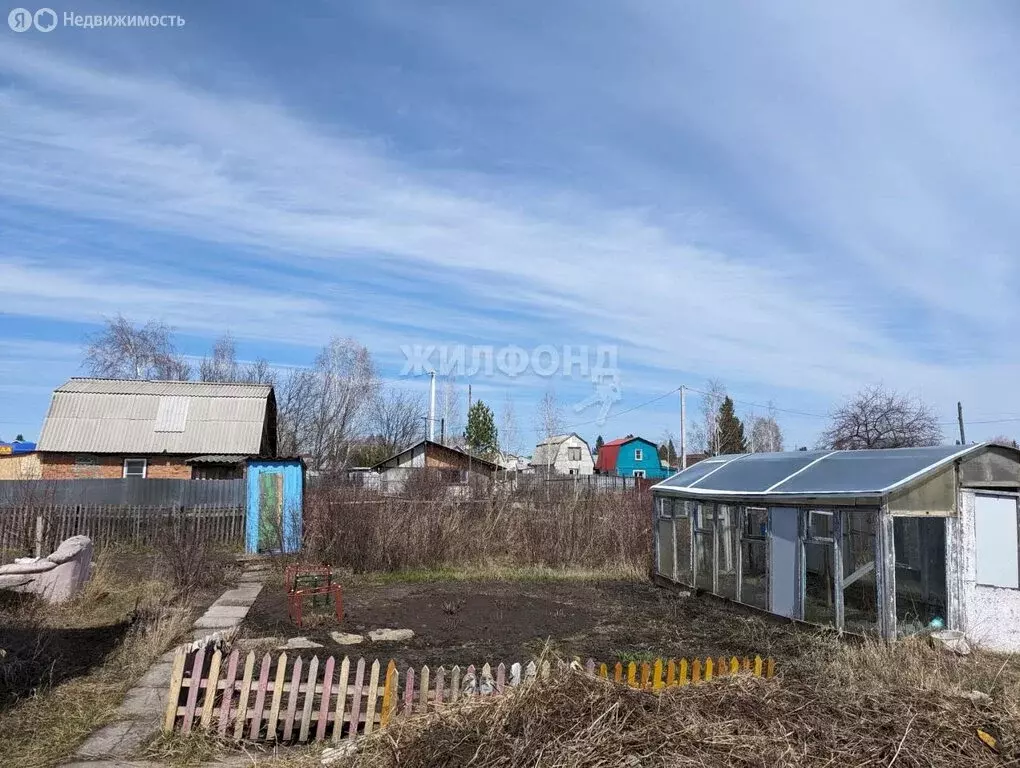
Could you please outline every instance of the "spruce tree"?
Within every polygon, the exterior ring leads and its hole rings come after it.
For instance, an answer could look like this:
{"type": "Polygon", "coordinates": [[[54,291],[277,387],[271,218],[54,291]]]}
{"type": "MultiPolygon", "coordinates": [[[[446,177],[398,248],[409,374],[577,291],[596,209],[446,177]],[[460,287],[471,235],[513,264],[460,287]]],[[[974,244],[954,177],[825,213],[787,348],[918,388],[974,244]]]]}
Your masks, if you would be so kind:
{"type": "Polygon", "coordinates": [[[494,455],[498,448],[498,433],[492,411],[483,401],[479,400],[471,406],[468,415],[468,419],[465,437],[468,446],[472,451],[487,457],[494,455]]]}
{"type": "Polygon", "coordinates": [[[718,433],[719,441],[718,454],[738,454],[747,452],[747,444],[744,432],[744,425],[734,412],[734,403],[728,395],[721,404],[718,415],[718,433]]]}

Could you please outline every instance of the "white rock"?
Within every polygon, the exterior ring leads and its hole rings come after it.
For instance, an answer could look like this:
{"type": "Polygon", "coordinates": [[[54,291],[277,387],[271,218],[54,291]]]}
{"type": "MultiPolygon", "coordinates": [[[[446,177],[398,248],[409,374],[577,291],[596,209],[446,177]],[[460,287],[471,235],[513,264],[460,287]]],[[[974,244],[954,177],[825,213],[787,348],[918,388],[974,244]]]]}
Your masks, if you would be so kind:
{"type": "Polygon", "coordinates": [[[363,643],[365,639],[363,635],[335,631],[330,633],[331,638],[339,645],[354,645],[363,643]]]}
{"type": "Polygon", "coordinates": [[[974,690],[959,694],[961,698],[967,699],[975,703],[983,703],[992,701],[992,697],[988,694],[978,690],[974,690]]]}
{"type": "Polygon", "coordinates": [[[958,655],[965,656],[971,654],[971,649],[963,633],[958,630],[944,630],[933,632],[930,636],[933,645],[937,648],[941,647],[945,650],[952,652],[958,655]]]}
{"type": "Polygon", "coordinates": [[[404,642],[408,641],[414,637],[414,632],[409,629],[377,629],[369,632],[367,637],[374,642],[404,642]]]}
{"type": "Polygon", "coordinates": [[[292,637],[294,638],[289,638],[286,644],[280,647],[281,650],[296,650],[320,648],[324,645],[310,640],[306,637],[292,637]]]}
{"type": "Polygon", "coordinates": [[[336,747],[329,747],[323,750],[321,758],[321,764],[325,766],[331,765],[336,763],[344,758],[354,755],[357,751],[359,745],[358,742],[347,741],[336,747]]]}

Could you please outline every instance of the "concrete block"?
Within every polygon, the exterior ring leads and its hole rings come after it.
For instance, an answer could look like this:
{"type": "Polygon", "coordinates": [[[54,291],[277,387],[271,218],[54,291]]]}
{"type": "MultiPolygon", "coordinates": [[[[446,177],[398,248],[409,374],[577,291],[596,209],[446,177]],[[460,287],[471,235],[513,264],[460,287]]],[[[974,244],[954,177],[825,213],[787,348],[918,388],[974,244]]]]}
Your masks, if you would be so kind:
{"type": "Polygon", "coordinates": [[[339,645],[354,645],[363,643],[365,639],[363,635],[335,631],[330,633],[330,637],[339,645]]]}
{"type": "MultiPolygon", "coordinates": [[[[242,617],[206,616],[202,616],[193,625],[195,629],[216,630],[221,630],[236,626],[240,623],[242,617]]],[[[209,634],[208,631],[203,634],[209,634]]],[[[197,637],[194,639],[201,639],[197,637]]]]}
{"type": "Polygon", "coordinates": [[[368,638],[374,642],[405,642],[411,640],[414,636],[413,630],[407,629],[378,629],[372,630],[368,633],[368,638]]]}
{"type": "Polygon", "coordinates": [[[288,639],[286,644],[279,648],[283,650],[300,650],[307,649],[322,648],[324,645],[311,640],[306,637],[294,637],[288,639]]]}

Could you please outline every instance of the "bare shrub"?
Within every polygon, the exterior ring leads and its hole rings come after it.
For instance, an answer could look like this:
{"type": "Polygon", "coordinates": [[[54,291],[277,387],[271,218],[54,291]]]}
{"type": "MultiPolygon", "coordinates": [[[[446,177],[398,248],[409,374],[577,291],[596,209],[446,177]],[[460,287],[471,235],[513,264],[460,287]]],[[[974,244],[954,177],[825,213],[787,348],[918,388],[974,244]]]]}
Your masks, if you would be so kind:
{"type": "Polygon", "coordinates": [[[156,557],[156,576],[186,598],[220,580],[222,568],[213,547],[200,529],[198,517],[187,515],[182,511],[164,517],[158,533],[155,547],[156,557]]]}
{"type": "Polygon", "coordinates": [[[503,566],[532,566],[646,569],[649,555],[651,499],[647,491],[616,493],[601,492],[509,493],[499,491],[486,495],[458,486],[449,487],[436,473],[422,472],[407,482],[402,498],[388,497],[350,485],[321,486],[306,496],[304,541],[307,557],[360,572],[495,564],[503,566]]]}

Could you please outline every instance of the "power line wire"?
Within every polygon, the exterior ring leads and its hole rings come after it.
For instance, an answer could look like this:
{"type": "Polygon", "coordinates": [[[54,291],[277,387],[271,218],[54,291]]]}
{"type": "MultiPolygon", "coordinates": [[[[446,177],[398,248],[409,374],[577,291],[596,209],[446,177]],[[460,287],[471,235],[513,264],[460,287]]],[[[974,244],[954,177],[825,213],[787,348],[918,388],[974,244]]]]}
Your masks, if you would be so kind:
{"type": "Polygon", "coordinates": [[[633,407],[607,415],[604,419],[595,419],[588,421],[575,423],[570,425],[566,425],[563,429],[573,429],[577,427],[593,424],[603,423],[612,419],[640,409],[652,404],[680,391],[680,386],[673,389],[647,401],[633,407]]]}

